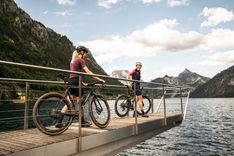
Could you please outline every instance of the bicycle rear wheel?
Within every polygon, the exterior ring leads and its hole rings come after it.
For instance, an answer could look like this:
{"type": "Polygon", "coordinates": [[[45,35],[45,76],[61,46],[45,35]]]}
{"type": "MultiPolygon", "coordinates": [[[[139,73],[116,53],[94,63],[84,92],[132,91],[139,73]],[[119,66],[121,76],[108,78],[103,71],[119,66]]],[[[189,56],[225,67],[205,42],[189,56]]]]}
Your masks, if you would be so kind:
{"type": "Polygon", "coordinates": [[[47,93],[41,96],[36,102],[33,108],[33,120],[37,128],[42,132],[48,135],[58,135],[62,133],[67,130],[70,125],[71,125],[73,118],[71,115],[67,115],[71,112],[71,107],[67,99],[61,94],[51,92],[53,93],[47,93]],[[67,107],[67,112],[63,114],[62,115],[61,111],[63,107],[67,107]],[[60,127],[56,127],[57,122],[61,122],[60,127]]]}
{"type": "Polygon", "coordinates": [[[89,110],[90,116],[93,122],[97,127],[102,128],[106,128],[108,125],[110,121],[110,110],[109,106],[107,102],[102,96],[98,95],[94,95],[91,99],[89,110]]]}
{"type": "MultiPolygon", "coordinates": [[[[150,109],[151,109],[152,105],[150,98],[147,96],[143,96],[143,110],[145,114],[149,113],[150,109]]],[[[139,108],[137,110],[138,114],[142,115],[142,113],[139,108]]]]}
{"type": "Polygon", "coordinates": [[[120,117],[125,117],[129,112],[131,103],[128,97],[129,96],[124,95],[120,95],[116,100],[115,105],[115,110],[116,114],[120,117]]]}

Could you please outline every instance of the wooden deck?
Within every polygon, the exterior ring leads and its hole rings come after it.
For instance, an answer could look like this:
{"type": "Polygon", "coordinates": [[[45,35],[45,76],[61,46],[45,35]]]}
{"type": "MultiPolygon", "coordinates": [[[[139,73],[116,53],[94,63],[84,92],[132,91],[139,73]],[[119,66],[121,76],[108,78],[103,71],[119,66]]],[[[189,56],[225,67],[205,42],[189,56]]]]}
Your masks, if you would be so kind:
{"type": "MultiPolygon", "coordinates": [[[[78,130],[78,124],[73,124],[66,132],[58,136],[49,136],[42,133],[39,130],[35,129],[22,130],[6,132],[0,132],[0,155],[24,156],[31,155],[37,156],[54,155],[58,156],[61,155],[66,155],[77,154],[78,130]]],[[[112,119],[109,126],[105,129],[99,129],[93,125],[89,128],[82,128],[82,151],[87,151],[103,145],[124,139],[128,138],[135,135],[135,130],[134,125],[135,119],[131,117],[127,117],[125,118],[120,118],[112,119]]],[[[163,120],[163,113],[159,113],[155,114],[150,114],[149,118],[138,117],[139,130],[139,134],[147,133],[164,127],[163,120]]],[[[176,125],[175,123],[181,121],[181,115],[167,112],[167,125],[172,127],[176,125]]]]}

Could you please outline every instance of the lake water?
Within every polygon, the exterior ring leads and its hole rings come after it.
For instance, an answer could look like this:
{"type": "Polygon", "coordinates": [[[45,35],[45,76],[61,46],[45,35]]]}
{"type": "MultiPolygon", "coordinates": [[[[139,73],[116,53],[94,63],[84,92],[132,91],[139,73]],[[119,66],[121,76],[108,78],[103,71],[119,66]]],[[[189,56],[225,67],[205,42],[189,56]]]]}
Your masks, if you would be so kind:
{"type": "Polygon", "coordinates": [[[118,156],[132,156],[136,155],[153,156],[159,155],[160,156],[185,155],[183,156],[192,155],[217,155],[234,156],[234,98],[223,99],[190,99],[189,102],[186,119],[181,125],[161,134],[154,137],[139,144],[134,147],[127,149],[117,155],[118,156]]]}

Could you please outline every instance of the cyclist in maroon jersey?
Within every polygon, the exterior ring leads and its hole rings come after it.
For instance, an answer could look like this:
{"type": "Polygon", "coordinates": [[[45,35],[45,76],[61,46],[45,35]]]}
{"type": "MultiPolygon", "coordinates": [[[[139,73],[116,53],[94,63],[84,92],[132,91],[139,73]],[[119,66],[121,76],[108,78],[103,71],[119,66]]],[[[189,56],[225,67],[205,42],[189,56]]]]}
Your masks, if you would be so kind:
{"type": "MultiPolygon", "coordinates": [[[[133,84],[132,82],[132,87],[133,91],[135,88],[136,98],[135,96],[137,104],[139,101],[139,106],[141,110],[142,114],[142,117],[148,117],[148,115],[146,115],[143,109],[143,100],[142,93],[141,89],[140,84],[139,82],[134,82],[133,84]]],[[[137,80],[140,81],[141,79],[141,72],[142,64],[141,62],[137,62],[136,64],[136,68],[131,72],[129,73],[127,78],[130,79],[130,76],[133,80],[137,80]]],[[[137,115],[135,113],[135,112],[135,110],[133,116],[137,115]]],[[[131,86],[130,82],[129,85],[131,86]]],[[[133,105],[135,106],[135,104],[133,105]]],[[[133,108],[135,109],[137,108],[133,108]]]]}
{"type": "MultiPolygon", "coordinates": [[[[89,51],[89,49],[83,46],[78,46],[74,52],[73,53],[72,58],[70,64],[70,70],[80,72],[83,70],[87,73],[89,74],[93,74],[92,73],[86,65],[85,60],[86,56],[87,58],[87,54],[89,51]]],[[[68,80],[68,85],[73,86],[78,86],[79,84],[79,75],[71,73],[68,80]]],[[[77,104],[79,104],[79,88],[70,88],[69,91],[73,98],[77,100],[77,104]]],[[[82,123],[82,127],[88,127],[92,124],[84,120],[84,114],[82,109],[82,115],[81,119],[82,123]]],[[[60,128],[63,126],[62,121],[64,117],[64,115],[63,114],[56,124],[57,129],[58,128],[60,128]]],[[[65,113],[67,110],[67,106],[64,106],[62,110],[61,109],[61,113],[65,113]]],[[[104,83],[106,81],[97,77],[93,77],[96,79],[104,83]]]]}

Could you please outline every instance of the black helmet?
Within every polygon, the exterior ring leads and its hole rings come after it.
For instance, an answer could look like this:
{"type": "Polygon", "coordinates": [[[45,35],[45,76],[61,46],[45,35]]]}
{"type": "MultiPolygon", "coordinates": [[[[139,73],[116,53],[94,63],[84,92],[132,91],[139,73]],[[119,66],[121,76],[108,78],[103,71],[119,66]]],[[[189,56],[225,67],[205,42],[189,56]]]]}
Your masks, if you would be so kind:
{"type": "Polygon", "coordinates": [[[89,49],[83,46],[77,46],[76,50],[79,52],[88,53],[89,51],[89,49]]]}

